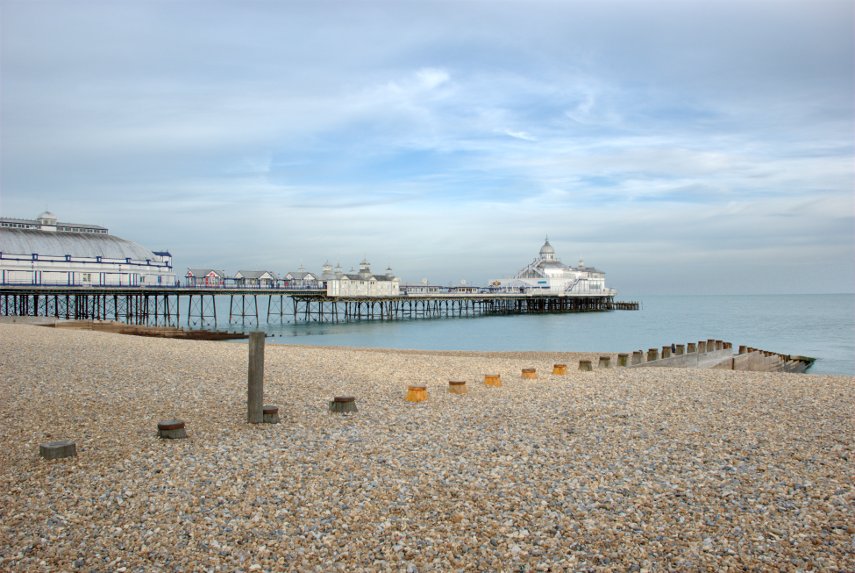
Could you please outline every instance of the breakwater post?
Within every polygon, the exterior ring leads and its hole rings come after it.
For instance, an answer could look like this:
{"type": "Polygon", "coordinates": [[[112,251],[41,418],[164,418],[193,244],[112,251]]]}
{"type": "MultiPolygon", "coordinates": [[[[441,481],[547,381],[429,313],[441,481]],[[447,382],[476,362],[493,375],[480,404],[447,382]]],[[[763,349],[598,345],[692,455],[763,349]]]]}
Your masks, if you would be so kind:
{"type": "Polygon", "coordinates": [[[254,332],[250,334],[249,343],[248,376],[247,405],[247,421],[250,423],[261,423],[264,421],[263,416],[263,389],[264,355],[265,334],[262,332],[254,332]]]}

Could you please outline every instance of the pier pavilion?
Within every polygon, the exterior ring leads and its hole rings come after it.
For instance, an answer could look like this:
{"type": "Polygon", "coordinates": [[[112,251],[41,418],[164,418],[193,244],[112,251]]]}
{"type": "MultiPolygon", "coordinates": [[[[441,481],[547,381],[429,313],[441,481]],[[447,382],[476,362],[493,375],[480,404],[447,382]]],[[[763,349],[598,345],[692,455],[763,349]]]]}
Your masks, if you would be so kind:
{"type": "Polygon", "coordinates": [[[110,234],[107,228],[96,225],[59,222],[53,213],[44,212],[35,219],[0,218],[0,285],[64,286],[175,286],[176,279],[172,266],[172,255],[165,251],[153,252],[138,244],[110,234]]]}

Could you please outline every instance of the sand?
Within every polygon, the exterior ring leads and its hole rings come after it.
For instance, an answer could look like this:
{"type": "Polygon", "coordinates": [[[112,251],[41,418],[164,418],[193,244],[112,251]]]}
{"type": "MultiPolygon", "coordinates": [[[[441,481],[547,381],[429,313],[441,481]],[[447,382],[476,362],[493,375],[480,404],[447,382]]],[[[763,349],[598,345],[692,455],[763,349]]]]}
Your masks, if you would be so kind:
{"type": "Polygon", "coordinates": [[[281,424],[246,424],[247,343],[183,341],[0,323],[0,571],[616,571],[855,570],[855,499],[852,464],[855,381],[852,377],[657,368],[577,370],[578,361],[600,355],[564,353],[459,353],[386,351],[266,345],[265,402],[280,406],[281,424]],[[61,439],[76,441],[78,457],[47,461],[39,457],[39,444],[61,439]],[[186,421],[187,440],[160,440],[156,422],[177,417],[186,421]],[[354,395],[360,412],[345,415],[328,413],[328,400],[340,395],[354,395]],[[430,399],[419,404],[404,400],[410,384],[426,384],[430,399]],[[467,380],[468,395],[448,394],[448,380],[467,380]],[[483,374],[501,373],[502,388],[485,387],[483,374]],[[568,363],[568,376],[550,375],[555,362],[568,363]],[[522,380],[521,368],[537,368],[537,380],[522,380]]]}

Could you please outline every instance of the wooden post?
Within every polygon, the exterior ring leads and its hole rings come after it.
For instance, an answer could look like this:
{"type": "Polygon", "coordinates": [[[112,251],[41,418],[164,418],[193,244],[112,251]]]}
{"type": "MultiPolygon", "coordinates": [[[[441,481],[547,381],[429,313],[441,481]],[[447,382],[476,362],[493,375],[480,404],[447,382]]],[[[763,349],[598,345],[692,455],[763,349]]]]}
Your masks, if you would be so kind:
{"type": "Polygon", "coordinates": [[[627,367],[628,365],[628,357],[629,357],[628,353],[619,353],[618,356],[618,366],[623,367],[627,367]]]}
{"type": "Polygon", "coordinates": [[[591,360],[580,360],[579,363],[579,370],[582,371],[592,371],[593,369],[591,360]]]}
{"type": "Polygon", "coordinates": [[[263,423],[263,385],[265,332],[251,332],[249,339],[248,381],[247,406],[247,421],[250,423],[263,423]]]}
{"type": "Polygon", "coordinates": [[[552,374],[555,375],[566,375],[566,372],[567,368],[566,364],[554,364],[552,374]]]}
{"type": "Polygon", "coordinates": [[[408,391],[406,396],[406,400],[410,402],[419,402],[424,401],[428,399],[428,394],[425,386],[419,385],[412,385],[408,387],[408,391]]]}
{"type": "Polygon", "coordinates": [[[466,381],[449,381],[449,385],[448,392],[454,394],[467,394],[466,381]]]}
{"type": "Polygon", "coordinates": [[[536,379],[537,377],[535,368],[523,368],[521,374],[522,378],[525,379],[536,379]]]}
{"type": "Polygon", "coordinates": [[[40,444],[40,457],[47,459],[58,459],[68,457],[73,457],[77,455],[75,442],[68,440],[61,440],[42,444],[40,444]]]}
{"type": "Polygon", "coordinates": [[[484,382],[486,386],[498,387],[502,386],[500,374],[484,374],[484,382]]]}
{"type": "Polygon", "coordinates": [[[165,439],[183,439],[187,437],[184,421],[179,419],[169,419],[167,420],[163,420],[158,423],[158,437],[165,439]]]}
{"type": "Polygon", "coordinates": [[[598,368],[610,368],[611,364],[610,360],[610,356],[599,356],[598,368]]]}
{"type": "Polygon", "coordinates": [[[329,412],[344,413],[357,412],[358,410],[355,402],[355,398],[351,396],[336,396],[333,400],[329,402],[329,412]]]}

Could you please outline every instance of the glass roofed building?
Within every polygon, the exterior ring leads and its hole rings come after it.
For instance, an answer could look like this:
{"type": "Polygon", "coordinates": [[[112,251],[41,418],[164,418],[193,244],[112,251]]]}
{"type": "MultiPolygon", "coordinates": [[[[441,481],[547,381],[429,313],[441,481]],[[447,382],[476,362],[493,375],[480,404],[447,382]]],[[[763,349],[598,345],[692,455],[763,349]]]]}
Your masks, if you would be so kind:
{"type": "Polygon", "coordinates": [[[97,225],[59,222],[53,213],[45,212],[35,219],[0,218],[0,284],[13,285],[114,286],[174,286],[176,281],[170,252],[154,252],[136,243],[109,234],[108,229],[97,225]]]}

